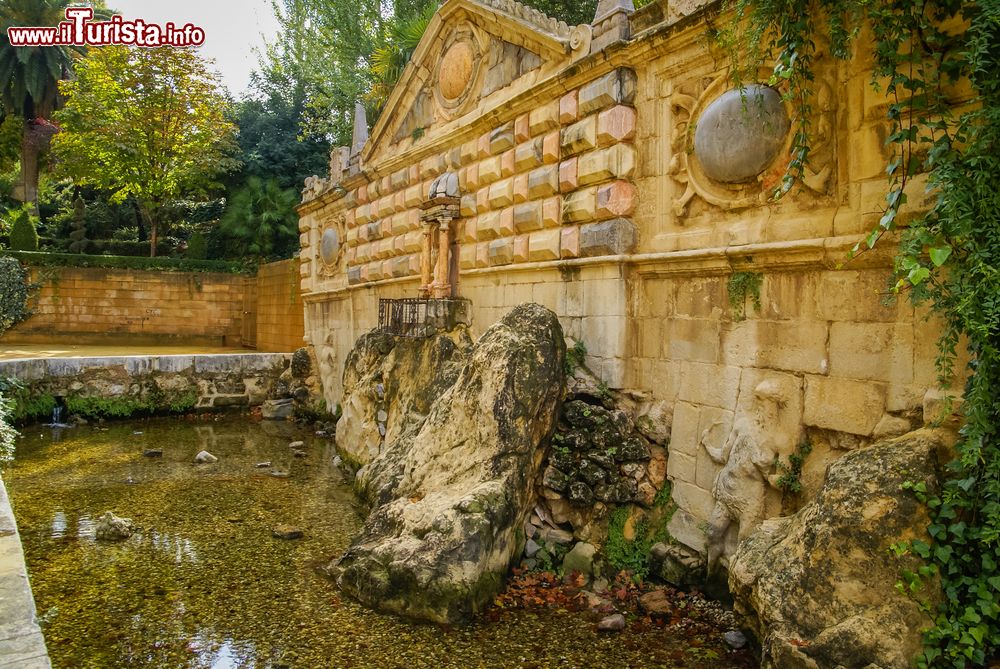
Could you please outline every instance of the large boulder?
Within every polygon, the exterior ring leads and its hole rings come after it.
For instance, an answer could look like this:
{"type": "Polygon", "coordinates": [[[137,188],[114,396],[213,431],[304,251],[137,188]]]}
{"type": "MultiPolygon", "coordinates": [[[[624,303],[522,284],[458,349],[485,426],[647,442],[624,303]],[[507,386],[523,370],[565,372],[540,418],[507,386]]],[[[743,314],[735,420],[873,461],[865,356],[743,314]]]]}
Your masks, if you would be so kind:
{"type": "Polygon", "coordinates": [[[509,566],[524,546],[523,528],[534,494],[533,486],[543,455],[542,445],[553,428],[563,384],[565,345],[556,315],[537,304],[520,305],[484,333],[471,352],[454,383],[435,399],[426,418],[416,428],[404,430],[359,472],[359,487],[374,506],[359,535],[347,551],[328,568],[342,589],[365,604],[381,610],[440,623],[462,622],[481,610],[500,589],[509,566]]]}
{"type": "MultiPolygon", "coordinates": [[[[904,482],[923,483],[931,494],[939,489],[939,454],[949,442],[946,432],[923,430],[846,454],[829,466],[824,484],[817,497],[794,516],[764,521],[759,530],[741,543],[730,561],[729,584],[737,610],[762,643],[762,667],[815,669],[841,666],[854,669],[875,665],[884,669],[908,669],[921,650],[921,634],[932,622],[915,601],[901,594],[894,588],[903,570],[916,571],[922,563],[914,556],[897,557],[890,547],[897,542],[927,538],[928,513],[912,492],[903,488],[904,482]]],[[[941,598],[940,584],[933,580],[917,595],[934,607],[941,598]]]]}
{"type": "Polygon", "coordinates": [[[367,333],[360,338],[346,360],[343,381],[342,414],[336,426],[337,441],[341,456],[356,467],[365,466],[381,453],[385,445],[393,442],[407,429],[419,425],[428,413],[432,404],[455,380],[472,347],[472,341],[465,326],[457,326],[454,330],[425,338],[403,338],[377,332],[367,333]]]}

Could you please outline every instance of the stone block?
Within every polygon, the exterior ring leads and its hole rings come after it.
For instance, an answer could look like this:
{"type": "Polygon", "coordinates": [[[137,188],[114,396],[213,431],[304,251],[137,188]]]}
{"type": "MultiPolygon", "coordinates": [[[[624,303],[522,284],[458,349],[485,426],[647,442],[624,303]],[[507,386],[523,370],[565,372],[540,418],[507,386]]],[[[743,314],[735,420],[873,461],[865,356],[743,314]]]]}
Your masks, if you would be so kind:
{"type": "Polygon", "coordinates": [[[908,323],[867,323],[833,322],[830,327],[829,358],[829,371],[832,376],[860,379],[889,381],[893,383],[908,384],[913,381],[914,342],[912,325],[908,323]]]}
{"type": "Polygon", "coordinates": [[[538,200],[517,205],[513,209],[513,221],[514,227],[517,232],[527,232],[543,228],[542,217],[542,202],[538,200]]]}
{"type": "Polygon", "coordinates": [[[729,325],[723,335],[723,361],[727,364],[749,367],[759,367],[805,373],[821,374],[827,372],[827,324],[822,322],[746,320],[729,325]]]}
{"type": "Polygon", "coordinates": [[[667,528],[671,537],[682,545],[700,554],[705,554],[707,548],[706,519],[697,519],[686,510],[678,509],[672,516],[667,528]]]}
{"type": "Polygon", "coordinates": [[[404,238],[404,251],[408,253],[419,253],[422,248],[422,243],[423,233],[418,230],[407,232],[404,238]]]}
{"type": "Polygon", "coordinates": [[[500,236],[500,211],[493,211],[478,216],[477,221],[477,240],[482,241],[494,239],[500,236]]]}
{"type": "Polygon", "coordinates": [[[542,222],[544,227],[553,227],[561,225],[562,199],[558,195],[544,200],[542,210],[542,222]]]}
{"type": "Polygon", "coordinates": [[[528,174],[519,174],[513,177],[513,201],[515,204],[524,202],[529,199],[528,190],[528,174]]]}
{"type": "Polygon", "coordinates": [[[464,243],[460,246],[459,255],[459,265],[461,269],[472,269],[476,267],[476,244],[464,243]]]}
{"type": "Polygon", "coordinates": [[[597,116],[590,116],[562,130],[560,142],[561,150],[567,155],[574,155],[595,148],[597,144],[597,116]]]}
{"type": "Polygon", "coordinates": [[[527,171],[534,168],[542,163],[542,157],[544,140],[541,137],[518,145],[515,150],[514,159],[514,166],[517,171],[527,171]]]}
{"type": "Polygon", "coordinates": [[[359,207],[355,210],[355,225],[361,225],[366,224],[372,220],[373,218],[371,205],[366,204],[359,207]]]}
{"type": "Polygon", "coordinates": [[[667,477],[672,481],[685,481],[694,482],[696,478],[697,458],[684,454],[678,452],[671,455],[667,462],[667,477]]]}
{"type": "Polygon", "coordinates": [[[543,137],[543,151],[542,155],[543,163],[548,164],[557,163],[561,157],[560,143],[561,133],[558,131],[554,131],[543,137]]]}
{"type": "Polygon", "coordinates": [[[885,411],[886,399],[886,391],[883,384],[832,377],[808,375],[805,382],[805,398],[803,422],[807,425],[858,435],[867,436],[871,434],[885,411]]]}
{"type": "Polygon", "coordinates": [[[529,131],[531,136],[536,136],[559,126],[560,122],[560,106],[558,101],[554,101],[534,109],[529,113],[529,131]]]}
{"type": "Polygon", "coordinates": [[[531,137],[529,116],[527,113],[516,118],[514,122],[514,138],[516,142],[523,142],[527,140],[531,137]]]}
{"type": "Polygon", "coordinates": [[[635,227],[631,220],[622,218],[602,222],[582,225],[580,229],[580,254],[585,257],[625,254],[631,252],[636,244],[637,238],[635,227]]]}
{"type": "Polygon", "coordinates": [[[389,195],[381,198],[377,201],[377,216],[380,218],[390,215],[394,209],[394,205],[393,196],[389,195]]]}
{"type": "Polygon", "coordinates": [[[460,206],[460,214],[464,217],[471,217],[476,215],[477,211],[477,198],[475,194],[470,193],[462,196],[460,206]]]}
{"type": "Polygon", "coordinates": [[[460,241],[464,244],[477,241],[478,237],[478,219],[474,217],[462,222],[459,233],[460,241]]]}
{"type": "Polygon", "coordinates": [[[719,361],[721,323],[717,320],[711,319],[694,319],[672,318],[664,321],[664,349],[668,358],[678,360],[715,363],[719,361]]]}
{"type": "Polygon", "coordinates": [[[489,242],[481,242],[476,245],[476,268],[484,268],[489,266],[489,242]]]}
{"type": "Polygon", "coordinates": [[[595,219],[596,209],[596,200],[597,192],[595,188],[589,188],[576,191],[563,197],[563,204],[562,219],[564,223],[570,222],[589,221],[595,219]]]}
{"type": "Polygon", "coordinates": [[[529,258],[529,236],[521,234],[514,238],[513,247],[513,263],[520,263],[527,262],[529,258]]]}
{"type": "Polygon", "coordinates": [[[528,237],[528,259],[532,262],[539,262],[543,261],[556,260],[560,258],[561,236],[561,229],[556,228],[531,233],[528,237]]]}
{"type": "Polygon", "coordinates": [[[489,265],[494,266],[510,264],[513,260],[513,242],[511,238],[496,239],[488,244],[488,251],[489,265]]]}
{"type": "Polygon", "coordinates": [[[559,101],[559,122],[565,126],[574,122],[579,118],[578,105],[578,92],[574,90],[562,97],[559,101]]]}
{"type": "Polygon", "coordinates": [[[480,164],[476,163],[464,168],[460,173],[460,183],[464,191],[472,191],[480,187],[479,165],[480,164]]]}
{"type": "Polygon", "coordinates": [[[515,173],[515,149],[510,149],[502,154],[501,159],[501,176],[506,177],[515,173]]]}
{"type": "Polygon", "coordinates": [[[511,148],[515,145],[514,122],[509,122],[491,131],[489,135],[489,149],[491,154],[496,155],[511,148]]]}
{"type": "Polygon", "coordinates": [[[613,179],[630,179],[635,171],[636,159],[636,154],[633,146],[622,144],[617,144],[609,148],[585,153],[579,157],[578,170],[578,181],[581,186],[589,185],[613,179]]]}
{"type": "Polygon", "coordinates": [[[638,191],[632,183],[624,181],[617,181],[599,187],[596,196],[596,217],[602,218],[628,217],[634,212],[638,203],[638,191]]]}
{"type": "Polygon", "coordinates": [[[422,184],[418,184],[405,189],[404,202],[405,206],[410,207],[417,207],[423,202],[426,191],[422,184]]]}
{"type": "Polygon", "coordinates": [[[499,227],[499,235],[502,237],[507,237],[515,234],[514,219],[514,207],[509,207],[504,209],[500,212],[499,227]]]}
{"type": "Polygon", "coordinates": [[[581,87],[579,91],[578,106],[578,114],[583,117],[596,111],[618,105],[630,105],[634,103],[637,91],[637,80],[635,72],[627,68],[619,68],[581,87]]]}
{"type": "Polygon", "coordinates": [[[476,193],[476,201],[477,213],[483,213],[489,211],[490,207],[489,200],[489,186],[479,189],[476,193]]]}
{"type": "Polygon", "coordinates": [[[489,200],[491,208],[499,208],[508,206],[513,203],[513,180],[508,178],[495,183],[490,187],[489,194],[489,200]]]}
{"type": "Polygon", "coordinates": [[[409,217],[408,213],[404,211],[405,212],[394,214],[390,220],[390,233],[393,235],[399,235],[405,233],[409,228],[409,217]]]}
{"type": "Polygon", "coordinates": [[[598,114],[598,144],[603,145],[613,144],[626,141],[630,141],[635,137],[637,116],[636,111],[633,107],[619,105],[598,114]]]}
{"type": "Polygon", "coordinates": [[[679,508],[683,509],[695,517],[704,520],[710,519],[715,506],[715,501],[710,491],[699,487],[692,482],[680,480],[673,480],[672,497],[679,508]]]}
{"type": "Polygon", "coordinates": [[[479,158],[485,158],[491,155],[490,150],[490,141],[491,133],[487,132],[479,137],[478,142],[478,154],[479,158]]]}
{"type": "Polygon", "coordinates": [[[470,141],[463,143],[461,147],[461,159],[464,164],[469,164],[476,160],[479,156],[478,144],[478,140],[470,140],[470,141]]]}
{"type": "MultiPolygon", "coordinates": [[[[680,386],[678,399],[695,404],[706,405],[728,410],[735,410],[740,387],[741,368],[737,367],[690,361],[682,361],[680,369],[680,386]]],[[[675,419],[675,429],[677,424],[675,419]]]]}
{"type": "Polygon", "coordinates": [[[579,185],[578,176],[578,170],[579,162],[578,158],[574,157],[567,160],[562,161],[559,166],[559,192],[564,193],[568,193],[577,189],[579,185]]]}
{"type": "Polygon", "coordinates": [[[501,163],[503,159],[499,156],[495,156],[484,160],[479,163],[478,175],[479,179],[479,185],[484,186],[490,184],[501,178],[502,172],[501,163]]]}
{"type": "Polygon", "coordinates": [[[579,228],[575,226],[565,227],[561,229],[561,236],[560,253],[562,258],[572,258],[579,257],[580,251],[579,228]]]}
{"type": "Polygon", "coordinates": [[[551,165],[538,168],[532,171],[527,175],[528,197],[532,199],[546,197],[553,195],[559,192],[559,181],[560,171],[558,166],[551,165]]]}
{"type": "Polygon", "coordinates": [[[398,191],[393,195],[394,211],[398,212],[402,211],[406,209],[406,199],[404,191],[398,191]]]}

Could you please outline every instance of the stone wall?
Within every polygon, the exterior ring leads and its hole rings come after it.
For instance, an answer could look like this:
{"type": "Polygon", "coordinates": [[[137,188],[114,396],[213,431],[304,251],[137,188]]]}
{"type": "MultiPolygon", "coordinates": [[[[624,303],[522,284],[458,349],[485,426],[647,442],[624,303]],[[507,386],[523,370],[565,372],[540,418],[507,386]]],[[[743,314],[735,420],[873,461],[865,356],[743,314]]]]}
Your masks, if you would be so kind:
{"type": "MultiPolygon", "coordinates": [[[[729,74],[705,41],[704,3],[655,3],[633,13],[628,2],[602,2],[595,25],[570,28],[547,23],[514,2],[450,0],[442,6],[372,133],[359,114],[353,148],[334,149],[330,180],[310,180],[300,211],[302,289],[306,306],[306,337],[317,353],[327,402],[339,402],[344,359],[357,337],[377,323],[379,298],[415,297],[420,286],[421,212],[434,179],[450,173],[457,177],[461,216],[452,223],[455,247],[450,279],[458,296],[472,300],[472,333],[477,336],[519,302],[536,301],[556,311],[568,337],[586,344],[586,364],[609,386],[632,398],[638,422],[669,438],[669,473],[678,510],[670,527],[675,538],[702,552],[712,545],[724,554],[763,518],[781,513],[813,496],[829,461],[880,436],[899,434],[935,417],[940,404],[933,368],[937,327],[904,302],[883,306],[892,249],[881,248],[848,262],[847,251],[877,219],[884,196],[884,107],[868,89],[872,59],[866,53],[848,63],[817,63],[820,73],[812,123],[817,135],[805,184],[776,204],[767,195],[783,174],[791,133],[769,148],[756,140],[788,120],[755,127],[745,115],[720,136],[702,128],[743,166],[765,157],[749,178],[721,176],[695,142],[699,121],[720,114],[729,74]],[[442,62],[455,42],[514,43],[540,56],[537,66],[498,88],[484,89],[474,66],[458,84],[442,62]],[[805,490],[797,497],[777,487],[782,464],[805,441],[813,446],[801,476],[805,490]],[[720,480],[753,502],[753,510],[739,509],[719,491],[720,480]],[[458,89],[466,96],[452,106],[441,91],[458,89]],[[420,132],[397,133],[420,117],[420,132]]],[[[919,208],[923,185],[916,179],[909,200],[919,208]]]]}
{"type": "Polygon", "coordinates": [[[42,284],[33,316],[4,334],[2,341],[7,344],[69,342],[80,344],[181,345],[214,347],[252,345],[261,352],[292,352],[303,345],[303,312],[298,283],[298,259],[260,265],[257,277],[219,273],[193,273],[62,267],[58,268],[32,269],[32,281],[42,284]]]}
{"type": "Polygon", "coordinates": [[[268,354],[248,353],[221,355],[177,355],[88,358],[46,358],[0,361],[0,376],[16,378],[26,386],[28,398],[46,395],[65,398],[69,402],[83,398],[105,399],[126,406],[139,407],[144,411],[177,411],[193,409],[213,410],[259,406],[271,395],[280,376],[290,363],[291,354],[268,354]]]}
{"type": "Polygon", "coordinates": [[[263,352],[290,352],[302,347],[304,330],[303,320],[304,312],[299,286],[299,261],[297,258],[263,265],[259,268],[256,283],[256,350],[263,352]]]}

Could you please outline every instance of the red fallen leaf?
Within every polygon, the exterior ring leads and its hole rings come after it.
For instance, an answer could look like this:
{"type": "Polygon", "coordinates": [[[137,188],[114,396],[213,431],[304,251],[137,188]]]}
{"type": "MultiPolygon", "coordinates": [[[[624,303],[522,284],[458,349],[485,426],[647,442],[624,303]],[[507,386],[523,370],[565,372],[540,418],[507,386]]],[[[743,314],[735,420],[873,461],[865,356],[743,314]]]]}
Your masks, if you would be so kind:
{"type": "Polygon", "coordinates": [[[810,645],[810,641],[799,639],[790,639],[789,642],[792,645],[798,647],[804,647],[810,645]]]}

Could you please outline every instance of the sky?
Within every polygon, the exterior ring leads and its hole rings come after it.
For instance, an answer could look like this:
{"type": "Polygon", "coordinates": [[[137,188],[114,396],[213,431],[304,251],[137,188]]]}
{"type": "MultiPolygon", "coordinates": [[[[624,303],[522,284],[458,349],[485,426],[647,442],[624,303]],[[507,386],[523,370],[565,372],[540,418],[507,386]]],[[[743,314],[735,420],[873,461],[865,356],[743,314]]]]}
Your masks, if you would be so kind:
{"type": "Polygon", "coordinates": [[[108,6],[119,11],[127,19],[138,19],[162,25],[169,21],[181,25],[189,22],[204,29],[206,36],[205,43],[200,50],[202,56],[215,60],[215,68],[221,73],[224,84],[235,97],[239,97],[249,86],[251,72],[257,64],[255,49],[262,49],[265,41],[273,41],[278,29],[278,24],[272,12],[270,0],[129,0],[107,0],[108,6]]]}

